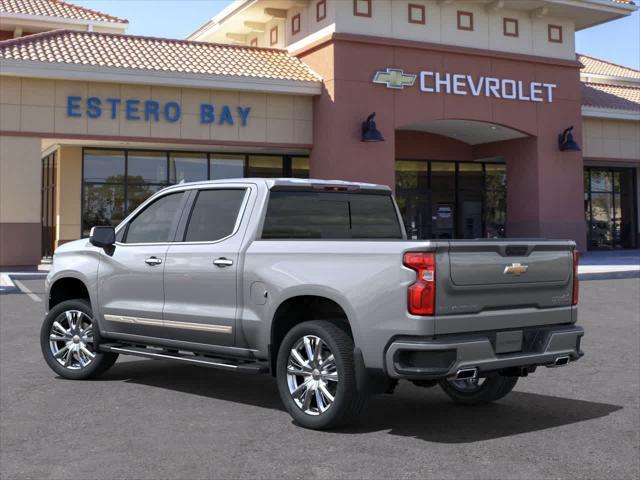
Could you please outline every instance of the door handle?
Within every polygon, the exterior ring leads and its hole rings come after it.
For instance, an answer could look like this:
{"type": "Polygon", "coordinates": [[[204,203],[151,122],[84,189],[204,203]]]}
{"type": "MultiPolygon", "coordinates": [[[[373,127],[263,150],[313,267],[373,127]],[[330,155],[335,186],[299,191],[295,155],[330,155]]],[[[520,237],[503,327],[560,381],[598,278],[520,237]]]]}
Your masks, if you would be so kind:
{"type": "Polygon", "coordinates": [[[154,256],[152,256],[146,259],[145,258],[145,263],[151,266],[153,266],[158,265],[162,263],[162,259],[159,258],[154,256]]]}
{"type": "Polygon", "coordinates": [[[213,264],[221,268],[231,266],[233,265],[233,260],[225,258],[226,257],[223,257],[213,260],[213,264]]]}

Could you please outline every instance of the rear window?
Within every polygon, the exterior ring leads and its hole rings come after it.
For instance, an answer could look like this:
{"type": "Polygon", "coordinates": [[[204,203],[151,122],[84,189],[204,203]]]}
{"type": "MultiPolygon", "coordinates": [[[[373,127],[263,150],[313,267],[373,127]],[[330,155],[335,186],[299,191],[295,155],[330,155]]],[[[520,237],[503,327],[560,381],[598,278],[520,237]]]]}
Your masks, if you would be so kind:
{"type": "Polygon", "coordinates": [[[403,239],[396,210],[390,195],[355,193],[283,191],[271,191],[262,235],[262,239],[403,239]]]}

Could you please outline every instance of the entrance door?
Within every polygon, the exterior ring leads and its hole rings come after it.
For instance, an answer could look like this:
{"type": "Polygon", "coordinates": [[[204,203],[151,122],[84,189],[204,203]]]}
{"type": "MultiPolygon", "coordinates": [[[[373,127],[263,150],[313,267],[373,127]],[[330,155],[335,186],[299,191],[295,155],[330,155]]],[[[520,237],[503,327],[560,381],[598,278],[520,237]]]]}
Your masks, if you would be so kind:
{"type": "Polygon", "coordinates": [[[239,263],[239,255],[243,234],[241,227],[242,213],[251,191],[246,185],[224,185],[224,187],[214,187],[192,192],[184,216],[176,240],[167,251],[164,277],[165,299],[163,314],[166,335],[175,340],[211,345],[230,346],[234,345],[235,324],[237,304],[237,286],[239,263]]]}
{"type": "Polygon", "coordinates": [[[456,237],[456,165],[452,162],[431,162],[431,185],[432,201],[431,205],[432,221],[432,237],[438,239],[452,239],[456,237]]]}
{"type": "Polygon", "coordinates": [[[635,180],[634,169],[615,168],[587,167],[584,172],[585,192],[585,211],[590,249],[609,249],[636,248],[637,244],[636,231],[636,219],[635,180]]]}
{"type": "Polygon", "coordinates": [[[55,152],[42,159],[41,180],[41,254],[42,258],[52,258],[55,247],[55,183],[57,162],[55,152]]]}

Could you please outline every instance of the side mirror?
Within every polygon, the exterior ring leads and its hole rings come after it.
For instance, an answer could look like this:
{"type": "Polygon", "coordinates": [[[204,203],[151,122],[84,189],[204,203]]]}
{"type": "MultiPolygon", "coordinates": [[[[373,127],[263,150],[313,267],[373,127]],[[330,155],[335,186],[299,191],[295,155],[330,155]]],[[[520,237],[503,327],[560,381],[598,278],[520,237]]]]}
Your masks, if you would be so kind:
{"type": "Polygon", "coordinates": [[[110,226],[94,226],[91,230],[89,239],[90,243],[97,247],[102,248],[107,248],[112,247],[115,243],[115,231],[114,227],[110,226]]]}

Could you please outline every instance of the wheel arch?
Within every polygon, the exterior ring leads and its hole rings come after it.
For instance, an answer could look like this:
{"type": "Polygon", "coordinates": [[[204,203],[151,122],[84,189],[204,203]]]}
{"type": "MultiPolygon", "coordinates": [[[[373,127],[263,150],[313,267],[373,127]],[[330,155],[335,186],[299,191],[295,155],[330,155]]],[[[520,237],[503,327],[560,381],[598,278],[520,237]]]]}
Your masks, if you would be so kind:
{"type": "Polygon", "coordinates": [[[72,276],[61,276],[52,282],[48,290],[48,296],[47,301],[49,310],[64,301],[75,299],[85,299],[92,305],[92,300],[86,282],[79,278],[72,276]]]}
{"type": "Polygon", "coordinates": [[[269,348],[270,352],[269,358],[272,375],[275,375],[277,355],[281,343],[288,331],[296,325],[306,321],[315,320],[334,320],[343,324],[350,335],[354,338],[354,328],[346,309],[336,300],[322,294],[300,295],[287,297],[277,307],[272,317],[269,348]]]}

